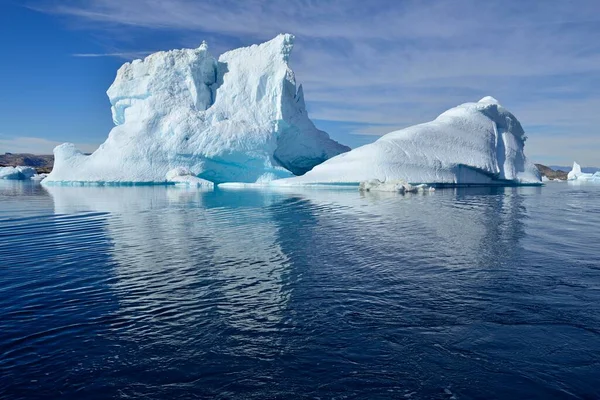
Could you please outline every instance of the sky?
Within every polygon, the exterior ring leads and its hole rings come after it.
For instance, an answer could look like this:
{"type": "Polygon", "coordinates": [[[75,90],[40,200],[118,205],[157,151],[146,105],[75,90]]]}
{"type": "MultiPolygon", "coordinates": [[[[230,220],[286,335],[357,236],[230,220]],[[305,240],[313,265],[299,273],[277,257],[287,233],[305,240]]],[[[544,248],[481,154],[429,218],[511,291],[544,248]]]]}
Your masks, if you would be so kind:
{"type": "Polygon", "coordinates": [[[570,165],[575,160],[586,166],[600,165],[600,0],[553,0],[537,1],[507,0],[287,0],[219,0],[0,0],[0,152],[50,153],[54,146],[69,140],[88,153],[105,140],[112,126],[107,90],[121,64],[159,50],[197,46],[206,39],[211,53],[216,56],[229,49],[266,41],[280,33],[292,33],[297,37],[290,62],[298,82],[303,84],[309,115],[316,125],[337,140],[354,148],[373,141],[388,132],[433,119],[446,109],[490,95],[517,116],[528,135],[525,152],[532,161],[553,165],[570,165]]]}

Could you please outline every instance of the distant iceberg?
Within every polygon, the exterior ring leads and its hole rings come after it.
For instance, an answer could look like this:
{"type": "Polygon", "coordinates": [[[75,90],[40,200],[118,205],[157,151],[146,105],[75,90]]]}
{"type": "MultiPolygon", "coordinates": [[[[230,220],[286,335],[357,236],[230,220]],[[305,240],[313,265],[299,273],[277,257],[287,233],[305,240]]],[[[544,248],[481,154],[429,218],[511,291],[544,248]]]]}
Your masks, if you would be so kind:
{"type": "MultiPolygon", "coordinates": [[[[121,67],[107,93],[110,100],[114,126],[107,140],[91,155],[85,155],[72,144],[59,145],[54,151],[55,158],[54,169],[42,183],[62,182],[149,183],[169,182],[165,174],[179,167],[191,171],[187,174],[209,182],[262,182],[307,172],[317,164],[350,149],[332,140],[325,132],[317,129],[308,117],[301,85],[297,88],[294,74],[287,64],[295,38],[285,33],[265,43],[226,52],[217,59],[211,56],[205,43],[196,49],[186,49],[155,53],[142,60],[136,60],[121,67]]],[[[189,182],[190,178],[176,178],[189,182]]],[[[203,185],[202,180],[193,183],[203,185]]]]}
{"type": "Polygon", "coordinates": [[[35,168],[24,166],[19,166],[15,167],[0,167],[0,180],[28,180],[33,178],[37,176],[35,168]]]}
{"type": "Polygon", "coordinates": [[[591,181],[600,182],[600,172],[590,173],[586,173],[582,172],[581,167],[576,161],[573,164],[572,170],[568,173],[567,178],[570,181],[591,181]]]}
{"type": "Polygon", "coordinates": [[[271,182],[275,185],[349,184],[377,180],[383,183],[399,181],[411,184],[483,185],[498,184],[541,184],[541,176],[534,164],[528,161],[524,153],[525,133],[518,119],[491,97],[486,97],[476,103],[466,103],[445,112],[433,121],[386,134],[374,142],[329,159],[302,176],[283,179],[271,182]]]}

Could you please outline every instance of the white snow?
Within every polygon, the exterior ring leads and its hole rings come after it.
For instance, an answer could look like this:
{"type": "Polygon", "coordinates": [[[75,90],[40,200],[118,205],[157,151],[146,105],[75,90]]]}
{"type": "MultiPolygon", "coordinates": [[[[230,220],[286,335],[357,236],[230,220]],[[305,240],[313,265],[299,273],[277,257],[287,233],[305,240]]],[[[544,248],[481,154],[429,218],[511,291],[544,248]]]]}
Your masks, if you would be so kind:
{"type": "Polygon", "coordinates": [[[398,181],[411,183],[444,184],[537,184],[541,182],[541,177],[536,167],[526,159],[524,152],[525,134],[518,120],[492,97],[486,97],[476,103],[466,103],[445,112],[433,121],[386,134],[374,142],[329,159],[302,176],[274,181],[272,185],[294,185],[367,182],[376,179],[384,183],[398,181]]]}
{"type": "Polygon", "coordinates": [[[15,167],[0,167],[0,179],[7,180],[27,180],[32,178],[36,175],[36,171],[34,168],[25,166],[19,166],[15,167]]]}
{"type": "Polygon", "coordinates": [[[248,182],[261,182],[303,173],[325,160],[350,149],[330,139],[326,133],[317,129],[307,116],[302,87],[298,86],[288,62],[294,39],[293,35],[283,34],[268,42],[226,52],[217,59],[210,55],[206,42],[196,49],[186,49],[155,53],[144,59],[124,64],[117,73],[116,79],[107,92],[115,125],[105,142],[91,156],[84,155],[71,144],[60,145],[54,150],[55,162],[53,172],[42,182],[94,182],[109,183],[164,182],[166,173],[178,167],[187,168],[193,176],[216,183],[229,181],[248,182]]]}
{"type": "Polygon", "coordinates": [[[581,167],[576,161],[573,164],[572,170],[568,173],[567,178],[570,181],[595,181],[600,182],[600,172],[593,173],[586,173],[582,172],[581,167]]]}

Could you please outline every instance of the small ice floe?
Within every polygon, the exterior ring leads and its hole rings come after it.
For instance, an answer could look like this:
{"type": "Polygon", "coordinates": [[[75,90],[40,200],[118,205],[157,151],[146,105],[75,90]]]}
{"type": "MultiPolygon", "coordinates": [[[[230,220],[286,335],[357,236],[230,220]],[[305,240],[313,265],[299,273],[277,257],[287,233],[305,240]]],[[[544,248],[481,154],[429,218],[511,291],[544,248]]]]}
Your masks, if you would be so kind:
{"type": "Polygon", "coordinates": [[[197,177],[189,169],[182,167],[177,167],[167,172],[166,177],[167,182],[175,183],[175,185],[182,186],[195,187],[209,189],[214,189],[214,183],[197,177]]]}
{"type": "Polygon", "coordinates": [[[407,193],[432,192],[436,189],[425,184],[416,185],[412,185],[404,181],[398,180],[381,181],[377,179],[372,180],[360,182],[359,187],[359,191],[379,191],[388,192],[407,193]]]}
{"type": "Polygon", "coordinates": [[[35,175],[31,177],[31,180],[38,181],[40,181],[46,178],[49,175],[46,173],[43,173],[39,174],[35,174],[35,175]]]}

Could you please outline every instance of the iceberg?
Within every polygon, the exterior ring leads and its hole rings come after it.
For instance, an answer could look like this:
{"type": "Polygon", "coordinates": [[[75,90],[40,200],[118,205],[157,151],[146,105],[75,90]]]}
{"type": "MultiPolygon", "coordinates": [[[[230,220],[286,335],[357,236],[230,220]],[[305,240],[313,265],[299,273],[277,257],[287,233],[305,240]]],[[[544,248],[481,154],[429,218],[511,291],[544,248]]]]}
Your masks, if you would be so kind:
{"type": "Polygon", "coordinates": [[[576,161],[573,164],[572,170],[568,173],[567,178],[570,181],[591,181],[600,182],[600,172],[590,173],[586,173],[582,172],[581,167],[576,161]]]}
{"type": "Polygon", "coordinates": [[[411,184],[448,185],[541,184],[541,176],[534,164],[528,161],[524,153],[525,133],[518,119],[491,97],[485,97],[478,102],[462,104],[443,113],[432,121],[386,134],[373,143],[362,146],[327,160],[302,176],[288,178],[272,181],[272,185],[355,184],[377,180],[382,183],[399,181],[411,184]]]}
{"type": "Polygon", "coordinates": [[[167,183],[166,174],[177,168],[186,168],[188,178],[176,178],[189,181],[191,176],[210,182],[263,182],[305,173],[318,164],[350,149],[329,138],[328,134],[316,128],[307,115],[302,86],[297,86],[295,76],[288,64],[295,36],[283,34],[265,43],[226,52],[217,59],[211,55],[205,42],[197,48],[159,52],[123,65],[107,92],[110,101],[114,126],[105,142],[92,155],[85,155],[70,142],[56,147],[54,169],[42,183],[64,182],[125,184],[130,183],[167,183]]]}
{"type": "Polygon", "coordinates": [[[36,171],[33,167],[21,166],[12,167],[0,167],[0,180],[28,180],[34,178],[36,175],[36,171]]]}

